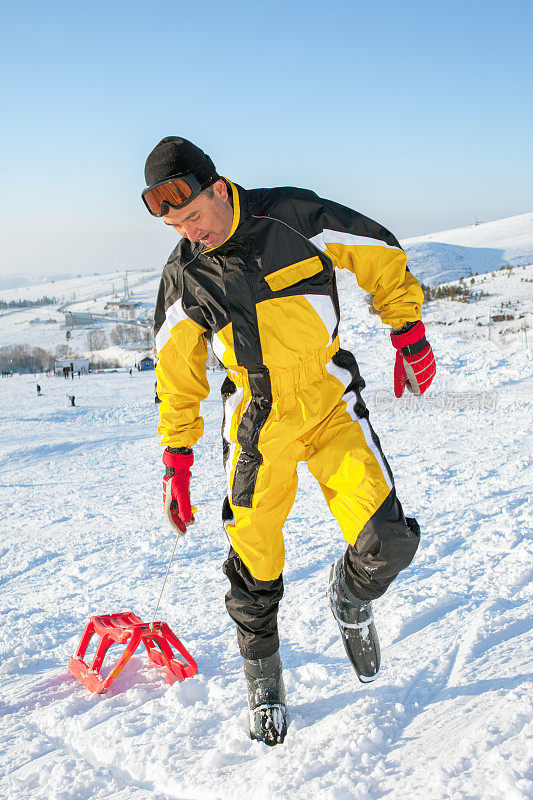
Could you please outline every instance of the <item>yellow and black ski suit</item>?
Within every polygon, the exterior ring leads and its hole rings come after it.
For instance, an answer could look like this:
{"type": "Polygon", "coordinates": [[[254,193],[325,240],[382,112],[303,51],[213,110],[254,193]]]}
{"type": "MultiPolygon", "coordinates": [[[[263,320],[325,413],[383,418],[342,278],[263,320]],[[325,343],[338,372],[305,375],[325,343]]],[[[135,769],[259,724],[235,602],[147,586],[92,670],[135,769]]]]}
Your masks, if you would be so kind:
{"type": "Polygon", "coordinates": [[[162,444],[172,448],[193,447],[204,431],[198,405],[210,392],[206,377],[207,337],[228,374],[221,389],[224,403],[223,454],[227,483],[222,519],[232,547],[223,568],[232,585],[226,597],[227,609],[236,623],[241,654],[248,659],[270,656],[278,647],[277,612],[283,589],[284,547],[282,529],[297,493],[297,462],[306,461],[349,545],[345,555],[346,575],[353,593],[365,601],[380,596],[400,571],[411,562],[419,541],[418,530],[407,524],[394,489],[393,478],[359,391],[364,387],[354,356],[338,346],[339,307],[334,267],[352,270],[360,286],[372,295],[383,322],[395,329],[419,319],[423,295],[419,284],[406,267],[406,256],[395,237],[379,224],[350,209],[317,196],[311,191],[291,187],[245,190],[227,180],[233,204],[233,224],[227,241],[214,249],[182,239],[164,267],[155,314],[155,338],[159,361],[157,369],[162,444]]]}

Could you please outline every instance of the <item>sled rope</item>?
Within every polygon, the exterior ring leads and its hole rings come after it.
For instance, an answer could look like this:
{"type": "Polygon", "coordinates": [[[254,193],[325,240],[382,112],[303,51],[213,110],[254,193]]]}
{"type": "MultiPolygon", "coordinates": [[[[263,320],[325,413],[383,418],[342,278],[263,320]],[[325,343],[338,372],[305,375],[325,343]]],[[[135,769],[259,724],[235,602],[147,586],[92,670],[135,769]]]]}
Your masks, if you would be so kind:
{"type": "Polygon", "coordinates": [[[178,539],[183,535],[181,531],[178,530],[175,540],[172,552],[167,568],[165,576],[157,603],[155,607],[150,625],[150,629],[153,630],[153,626],[154,622],[160,602],[165,586],[168,575],[174,556],[177,545],[178,539]]]}

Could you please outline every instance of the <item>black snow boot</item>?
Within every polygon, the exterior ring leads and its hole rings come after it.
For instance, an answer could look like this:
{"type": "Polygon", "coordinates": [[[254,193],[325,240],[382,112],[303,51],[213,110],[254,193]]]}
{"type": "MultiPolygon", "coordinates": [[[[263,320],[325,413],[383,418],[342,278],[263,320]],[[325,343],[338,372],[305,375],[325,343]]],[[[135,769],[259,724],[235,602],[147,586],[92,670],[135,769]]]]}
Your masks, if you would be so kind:
{"type": "Polygon", "coordinates": [[[347,654],[361,682],[370,682],[376,678],[380,667],[380,648],[377,632],[374,624],[371,601],[363,601],[356,597],[346,586],[344,568],[344,560],[342,556],[331,568],[327,594],[333,614],[339,626],[342,641],[347,654]]]}
{"type": "Polygon", "coordinates": [[[244,669],[247,682],[248,698],[250,713],[250,738],[259,740],[270,746],[278,744],[283,742],[287,731],[285,693],[282,672],[282,666],[279,651],[272,655],[258,660],[244,659],[244,669]]]}

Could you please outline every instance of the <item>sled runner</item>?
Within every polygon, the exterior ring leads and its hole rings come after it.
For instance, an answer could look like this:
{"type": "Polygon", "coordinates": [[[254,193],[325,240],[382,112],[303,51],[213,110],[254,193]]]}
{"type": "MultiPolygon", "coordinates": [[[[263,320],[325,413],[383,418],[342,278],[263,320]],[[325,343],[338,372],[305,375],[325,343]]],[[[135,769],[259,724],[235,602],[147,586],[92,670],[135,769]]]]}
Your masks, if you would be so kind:
{"type": "Polygon", "coordinates": [[[113,681],[124,667],[137,648],[140,642],[144,644],[150,661],[162,669],[168,683],[179,682],[198,673],[197,663],[165,622],[145,623],[132,611],[118,614],[93,616],[86,627],[76,654],[70,657],[68,669],[88,690],[100,694],[105,693],[113,681]],[[99,674],[107,651],[113,643],[126,644],[126,648],[109,674],[105,679],[99,674]],[[95,634],[100,637],[91,666],[83,660],[91,639],[95,634]],[[171,646],[176,649],[182,658],[176,657],[171,646]]]}

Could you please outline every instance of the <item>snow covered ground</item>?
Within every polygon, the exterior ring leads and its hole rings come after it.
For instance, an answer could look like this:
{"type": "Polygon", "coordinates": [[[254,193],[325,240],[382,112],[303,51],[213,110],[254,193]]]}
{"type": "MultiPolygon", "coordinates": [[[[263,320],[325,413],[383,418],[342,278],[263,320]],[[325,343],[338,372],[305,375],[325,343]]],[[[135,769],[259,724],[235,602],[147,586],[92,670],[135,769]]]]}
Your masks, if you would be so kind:
{"type": "Polygon", "coordinates": [[[458,229],[444,231],[402,240],[402,247],[406,250],[411,271],[423,282],[428,285],[457,280],[462,277],[491,272],[509,264],[513,266],[523,266],[533,262],[533,212],[485,223],[481,223],[458,229]]]}
{"type": "Polygon", "coordinates": [[[38,280],[26,286],[0,290],[0,300],[37,300],[43,296],[54,297],[61,303],[73,303],[87,301],[92,301],[96,294],[101,297],[110,297],[114,294],[123,292],[125,278],[130,289],[145,284],[148,279],[159,278],[160,271],[148,268],[144,270],[118,270],[114,272],[65,278],[60,280],[48,281],[38,280]]]}
{"type": "MultiPolygon", "coordinates": [[[[131,299],[137,304],[136,317],[151,324],[161,270],[145,269],[147,270],[121,271],[91,276],[84,276],[51,283],[38,283],[28,286],[0,291],[0,300],[8,301],[25,300],[35,301],[45,296],[57,298],[57,304],[32,307],[0,309],[0,347],[19,344],[41,347],[53,353],[57,347],[66,343],[65,311],[76,313],[84,312],[96,315],[110,315],[109,321],[100,320],[94,324],[108,335],[115,326],[122,313],[119,309],[106,308],[106,304],[124,298],[124,280],[126,276],[131,299]]],[[[144,352],[153,350],[150,344],[146,349],[139,345],[138,352],[131,352],[124,348],[112,347],[91,353],[87,347],[87,335],[90,327],[75,327],[72,331],[70,342],[71,352],[88,357],[92,360],[104,359],[115,360],[122,366],[132,366],[144,352]]]]}
{"type": "MultiPolygon", "coordinates": [[[[281,647],[291,720],[285,745],[270,749],[248,738],[245,687],[233,626],[223,607],[226,580],[220,568],[228,547],[219,519],[224,482],[220,450],[220,373],[210,373],[212,393],[202,406],[207,430],[196,451],[192,489],[198,520],[181,541],[158,613],[184,641],[198,662],[200,675],[169,687],[139,650],[104,697],[91,695],[65,670],[90,614],[129,610],[150,618],[174,541],[161,515],[161,467],[152,373],[107,373],[74,380],[42,378],[43,397],[38,398],[31,375],[0,379],[1,629],[0,638],[0,797],[10,800],[225,800],[251,796],[259,800],[502,800],[525,800],[533,796],[531,761],[531,598],[530,422],[532,417],[531,351],[520,332],[488,337],[485,307],[441,300],[427,306],[427,333],[436,353],[439,373],[427,397],[394,399],[392,388],[393,351],[379,319],[369,314],[352,275],[339,274],[345,317],[342,343],[355,351],[368,384],[364,396],[393,469],[405,511],[418,517],[424,537],[414,563],[374,607],[383,650],[383,669],[375,684],[360,685],[348,664],[325,595],[329,564],[345,549],[340,534],[312,477],[302,464],[297,500],[286,526],[286,594],[280,610],[281,647]],[[65,395],[75,393],[77,406],[71,408],[65,395]]],[[[531,297],[532,268],[488,276],[480,287],[491,294],[492,305],[513,299],[524,309],[531,297]]]]}

